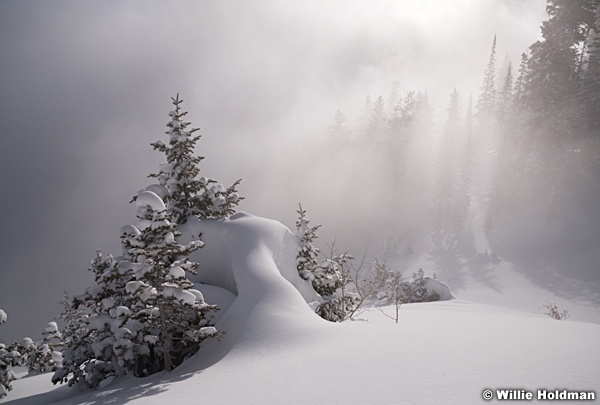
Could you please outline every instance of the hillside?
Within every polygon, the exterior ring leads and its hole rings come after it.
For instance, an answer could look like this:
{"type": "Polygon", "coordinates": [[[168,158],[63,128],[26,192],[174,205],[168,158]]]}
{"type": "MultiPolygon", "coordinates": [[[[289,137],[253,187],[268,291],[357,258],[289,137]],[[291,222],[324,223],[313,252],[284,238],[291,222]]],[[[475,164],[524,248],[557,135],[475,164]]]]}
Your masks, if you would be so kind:
{"type": "MultiPolygon", "coordinates": [[[[532,391],[539,389],[597,390],[600,377],[600,354],[597,349],[600,325],[573,321],[558,322],[542,315],[506,309],[458,299],[420,304],[406,304],[401,307],[399,323],[395,324],[377,309],[369,308],[356,320],[337,324],[325,322],[312,312],[305,301],[312,299],[310,289],[297,290],[303,281],[294,273],[291,231],[277,222],[240,213],[227,220],[190,224],[187,232],[201,231],[216,248],[211,252],[206,245],[204,266],[219,269],[222,279],[207,270],[206,277],[212,278],[213,286],[205,294],[221,301],[223,309],[216,327],[225,332],[221,341],[207,341],[196,355],[171,373],[163,373],[142,379],[128,377],[111,383],[97,391],[81,392],[51,385],[49,374],[17,380],[5,403],[18,404],[82,404],[117,403],[121,404],[206,403],[214,404],[336,403],[479,403],[483,389],[516,388],[532,391]]],[[[382,308],[391,315],[392,308],[382,308]]]]}

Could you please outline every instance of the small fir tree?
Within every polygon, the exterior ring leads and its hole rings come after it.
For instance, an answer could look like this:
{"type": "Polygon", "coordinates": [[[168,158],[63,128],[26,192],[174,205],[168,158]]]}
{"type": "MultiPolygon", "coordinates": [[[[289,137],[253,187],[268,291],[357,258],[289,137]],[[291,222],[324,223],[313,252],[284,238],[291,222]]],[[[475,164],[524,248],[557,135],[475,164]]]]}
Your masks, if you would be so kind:
{"type": "Polygon", "coordinates": [[[315,270],[314,274],[316,279],[312,282],[314,287],[316,282],[315,290],[322,296],[324,302],[320,304],[316,311],[322,318],[332,322],[341,322],[348,318],[357,308],[360,298],[355,294],[348,291],[347,286],[352,281],[350,275],[350,263],[355,258],[347,254],[333,256],[330,258],[325,258],[315,270]]]}
{"type": "Polygon", "coordinates": [[[63,325],[61,332],[63,348],[64,349],[71,347],[76,340],[78,336],[82,336],[86,330],[85,328],[87,315],[82,307],[76,307],[73,298],[66,289],[63,293],[63,297],[59,302],[63,309],[60,312],[55,319],[62,321],[63,325]]]}
{"type": "Polygon", "coordinates": [[[110,255],[104,258],[99,251],[91,265],[96,277],[96,285],[87,289],[85,294],[74,299],[74,308],[84,307],[86,313],[86,332],[75,337],[64,353],[63,366],[54,373],[53,382],[68,382],[69,386],[80,383],[96,388],[107,378],[132,373],[136,376],[146,376],[162,370],[171,370],[196,351],[203,340],[216,334],[215,328],[211,326],[210,311],[218,310],[216,306],[206,304],[200,292],[191,288],[193,284],[185,277],[186,273],[195,273],[199,265],[188,260],[189,255],[203,245],[198,239],[182,246],[174,239],[180,235],[176,224],[170,221],[170,215],[160,197],[153,192],[143,191],[136,199],[138,210],[138,223],[121,228],[123,255],[115,259],[110,255]]]}
{"type": "Polygon", "coordinates": [[[321,225],[310,226],[310,221],[306,216],[306,210],[303,209],[300,203],[298,212],[299,216],[296,222],[296,227],[295,236],[300,246],[296,261],[297,261],[297,269],[301,278],[308,280],[314,283],[315,278],[314,273],[319,264],[317,260],[319,253],[319,249],[314,246],[313,243],[318,237],[316,232],[321,225]]]}
{"type": "Polygon", "coordinates": [[[151,144],[153,147],[166,155],[167,163],[161,165],[159,173],[151,174],[150,177],[157,178],[161,187],[152,188],[165,202],[168,210],[172,215],[172,220],[178,224],[184,224],[191,215],[203,218],[223,218],[235,213],[235,206],[243,199],[237,192],[237,187],[241,180],[236,181],[233,185],[227,188],[213,180],[205,177],[198,177],[200,172],[199,163],[205,158],[193,154],[197,142],[201,136],[194,134],[200,129],[196,128],[188,129],[190,123],[183,120],[187,112],[181,109],[182,100],[177,96],[172,101],[175,109],[168,114],[171,118],[167,124],[169,140],[168,145],[160,141],[151,144]]]}
{"type": "Polygon", "coordinates": [[[216,335],[216,329],[210,325],[211,318],[210,313],[218,309],[216,306],[206,304],[200,292],[192,289],[193,285],[186,277],[186,273],[196,274],[199,264],[187,260],[190,254],[204,245],[199,239],[182,246],[175,241],[175,237],[179,235],[176,224],[169,221],[170,216],[161,199],[153,192],[142,192],[137,200],[139,233],[135,238],[135,243],[132,247],[135,253],[135,279],[126,284],[126,290],[136,299],[132,307],[132,317],[142,324],[140,332],[141,341],[146,342],[153,356],[149,356],[142,373],[149,374],[162,370],[170,371],[198,349],[201,342],[208,337],[216,335]]]}
{"type": "MultiPolygon", "coordinates": [[[[17,378],[14,373],[10,368],[12,364],[12,356],[6,345],[0,342],[0,399],[6,396],[11,389],[12,391],[12,386],[11,382],[17,378]]],[[[0,309],[0,325],[7,321],[7,316],[6,312],[0,309]]],[[[20,354],[17,355],[20,357],[20,354]]]]}
{"type": "Polygon", "coordinates": [[[496,50],[496,35],[494,35],[489,58],[484,74],[483,82],[481,88],[481,93],[477,103],[477,107],[478,115],[482,118],[488,117],[495,111],[496,95],[496,87],[495,82],[496,76],[495,72],[496,50]]]}
{"type": "MultiPolygon", "coordinates": [[[[107,378],[126,374],[126,365],[123,361],[119,361],[115,346],[116,341],[131,336],[131,325],[124,326],[128,319],[121,316],[129,303],[125,293],[125,283],[131,279],[131,272],[119,266],[118,261],[114,259],[112,255],[103,256],[101,252],[97,250],[96,257],[91,262],[90,272],[94,273],[95,285],[88,287],[84,293],[71,299],[67,309],[69,314],[82,313],[83,329],[73,326],[66,329],[69,336],[63,354],[62,366],[56,370],[52,378],[53,383],[66,383],[70,386],[75,385],[84,385],[95,389],[107,378]]],[[[76,322],[76,315],[72,321],[76,322]]]]}
{"type": "Polygon", "coordinates": [[[36,348],[28,357],[26,363],[30,374],[35,373],[42,373],[56,370],[60,365],[60,360],[62,356],[60,352],[63,346],[62,337],[57,325],[56,322],[49,322],[42,333],[42,340],[36,344],[36,348]]]}

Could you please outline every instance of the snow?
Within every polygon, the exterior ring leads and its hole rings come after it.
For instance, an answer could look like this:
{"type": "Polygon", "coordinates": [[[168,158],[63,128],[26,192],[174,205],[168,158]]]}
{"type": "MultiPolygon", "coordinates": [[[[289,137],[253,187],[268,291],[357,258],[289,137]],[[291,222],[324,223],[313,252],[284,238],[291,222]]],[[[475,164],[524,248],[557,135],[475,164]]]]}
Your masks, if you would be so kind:
{"type": "MultiPolygon", "coordinates": [[[[240,213],[227,220],[190,221],[183,227],[184,237],[191,239],[201,233],[206,245],[202,252],[196,252],[200,267],[195,286],[209,302],[221,306],[215,327],[221,338],[206,340],[197,354],[169,374],[165,372],[142,379],[129,376],[115,380],[99,390],[84,392],[51,386],[49,374],[28,377],[15,381],[5,403],[30,405],[100,403],[155,404],[171,403],[252,404],[314,403],[335,404],[361,403],[370,404],[429,404],[438,403],[461,404],[482,402],[481,393],[487,388],[596,390],[600,379],[600,351],[596,348],[600,337],[600,325],[582,322],[556,321],[540,314],[513,310],[464,300],[462,294],[454,293],[441,281],[429,279],[426,285],[449,300],[437,302],[401,305],[398,325],[386,316],[395,313],[392,307],[364,311],[356,321],[334,324],[322,320],[307,306],[316,296],[310,285],[298,276],[295,266],[296,240],[288,229],[277,222],[240,213]]],[[[142,286],[131,282],[126,286],[136,291],[142,286]]]]}
{"type": "Polygon", "coordinates": [[[165,297],[173,297],[179,301],[183,302],[185,304],[192,306],[196,305],[196,295],[191,292],[184,290],[176,284],[164,283],[163,285],[163,289],[160,294],[165,297]]]}
{"type": "Polygon", "coordinates": [[[126,235],[135,237],[141,233],[139,229],[133,225],[128,224],[128,225],[121,227],[120,232],[121,235],[126,235]]]}
{"type": "Polygon", "coordinates": [[[143,191],[137,196],[136,203],[137,208],[144,208],[150,206],[152,210],[159,212],[164,211],[166,208],[164,203],[160,197],[155,193],[151,191],[143,191]]]}
{"type": "Polygon", "coordinates": [[[59,331],[57,323],[52,321],[53,322],[49,322],[45,327],[44,331],[47,333],[55,333],[59,331]]]}
{"type": "Polygon", "coordinates": [[[22,348],[28,348],[35,345],[32,339],[28,337],[25,337],[19,341],[19,346],[22,348]]]}
{"type": "Polygon", "coordinates": [[[185,272],[181,267],[177,266],[171,266],[168,273],[168,277],[172,279],[176,279],[185,278],[185,272]]]}
{"type": "Polygon", "coordinates": [[[155,193],[159,198],[163,199],[169,194],[168,190],[165,186],[158,184],[153,184],[146,187],[145,187],[143,191],[147,191],[155,193]]]}

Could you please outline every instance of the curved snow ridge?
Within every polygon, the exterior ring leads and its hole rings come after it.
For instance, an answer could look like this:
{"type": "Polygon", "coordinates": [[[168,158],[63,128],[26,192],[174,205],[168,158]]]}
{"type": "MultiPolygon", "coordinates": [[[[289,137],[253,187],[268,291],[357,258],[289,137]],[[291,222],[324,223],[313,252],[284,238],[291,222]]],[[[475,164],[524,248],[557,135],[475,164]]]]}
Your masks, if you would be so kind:
{"type": "Polygon", "coordinates": [[[295,264],[295,257],[297,252],[296,241],[289,229],[277,221],[257,217],[244,213],[239,213],[226,220],[216,220],[188,221],[182,229],[184,238],[200,235],[206,244],[193,259],[200,263],[199,275],[193,280],[222,287],[234,293],[236,297],[225,313],[221,314],[216,326],[219,331],[224,333],[222,341],[205,343],[198,356],[211,364],[217,361],[231,350],[247,353],[265,350],[274,346],[282,346],[303,341],[314,328],[322,328],[325,321],[318,317],[306,303],[318,298],[312,287],[298,276],[295,264]]]}

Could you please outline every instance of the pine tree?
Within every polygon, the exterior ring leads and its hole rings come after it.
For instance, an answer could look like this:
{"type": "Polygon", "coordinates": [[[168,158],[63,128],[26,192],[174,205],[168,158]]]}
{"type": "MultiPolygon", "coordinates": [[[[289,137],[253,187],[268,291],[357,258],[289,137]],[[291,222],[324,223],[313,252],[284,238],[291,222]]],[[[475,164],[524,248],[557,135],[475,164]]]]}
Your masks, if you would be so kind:
{"type": "Polygon", "coordinates": [[[201,293],[193,289],[193,284],[186,277],[186,273],[197,274],[198,263],[189,261],[188,257],[193,252],[202,247],[203,243],[197,240],[184,245],[179,244],[174,240],[180,234],[175,223],[170,222],[170,215],[161,199],[156,194],[147,191],[141,193],[137,198],[139,234],[135,236],[134,243],[129,242],[133,256],[135,279],[127,283],[125,288],[134,300],[131,317],[141,324],[137,337],[137,344],[145,345],[144,352],[148,354],[137,361],[137,374],[146,375],[162,370],[170,371],[198,349],[201,342],[208,337],[216,335],[216,330],[210,324],[210,313],[219,308],[205,303],[201,293]]]}
{"type": "Polygon", "coordinates": [[[584,123],[584,131],[591,136],[600,137],[600,5],[598,5],[596,13],[597,17],[595,30],[591,33],[587,39],[588,45],[588,57],[585,71],[583,75],[582,85],[579,91],[578,98],[579,104],[582,108],[581,116],[584,123]]]}
{"type": "Polygon", "coordinates": [[[72,298],[67,307],[67,313],[72,314],[76,323],[77,314],[82,314],[80,320],[84,322],[84,329],[72,325],[66,330],[69,336],[63,355],[62,366],[56,370],[52,378],[53,384],[67,382],[69,386],[82,385],[97,389],[101,382],[110,377],[124,375],[133,360],[133,351],[127,355],[128,365],[123,359],[119,359],[119,352],[115,348],[117,341],[132,337],[132,325],[125,325],[129,320],[127,316],[129,303],[124,286],[132,277],[132,271],[124,266],[119,266],[119,262],[110,255],[104,257],[98,250],[89,270],[94,274],[95,285],[87,288],[84,294],[72,298]]]}
{"type": "Polygon", "coordinates": [[[367,135],[370,140],[376,142],[380,142],[386,131],[387,117],[385,111],[385,103],[383,97],[379,96],[376,100],[370,112],[369,118],[367,126],[367,135]]]}
{"type": "Polygon", "coordinates": [[[582,65],[586,53],[585,40],[594,22],[594,11],[598,0],[547,0],[548,19],[541,24],[542,39],[531,45],[527,81],[527,108],[529,115],[525,125],[532,129],[530,133],[528,161],[536,165],[529,164],[523,169],[527,174],[537,170],[541,175],[536,177],[529,175],[528,183],[533,185],[542,193],[549,196],[546,209],[548,219],[554,217],[562,187],[562,180],[565,176],[564,170],[569,166],[570,151],[576,143],[581,120],[577,99],[582,83],[582,65]]]}
{"type": "Polygon", "coordinates": [[[511,111],[512,113],[513,87],[513,83],[512,66],[509,61],[505,75],[502,79],[502,86],[498,95],[497,107],[498,111],[498,121],[500,128],[504,127],[507,122],[512,122],[511,111]]]}
{"type": "Polygon", "coordinates": [[[350,129],[348,120],[344,114],[339,108],[335,111],[333,123],[329,127],[329,138],[332,145],[332,149],[338,149],[345,146],[349,142],[350,129]]]}
{"type": "Polygon", "coordinates": [[[513,105],[515,109],[522,109],[525,105],[526,95],[525,93],[527,85],[526,79],[528,75],[528,56],[525,52],[521,54],[521,59],[518,72],[518,76],[515,83],[514,90],[514,94],[513,105]]]}
{"type": "Polygon", "coordinates": [[[42,334],[42,340],[36,344],[36,348],[28,357],[26,362],[29,373],[42,373],[52,371],[54,371],[61,366],[60,361],[61,354],[60,351],[63,347],[62,336],[57,326],[56,322],[49,322],[46,326],[42,334]]]}
{"type": "Polygon", "coordinates": [[[593,5],[595,0],[547,0],[546,10],[549,17],[541,26],[542,39],[530,46],[531,56],[529,60],[528,89],[530,93],[528,104],[534,114],[534,124],[542,129],[545,138],[549,138],[559,147],[572,135],[570,130],[573,126],[571,121],[575,116],[573,112],[573,102],[581,81],[579,63],[580,57],[587,34],[594,22],[593,5]]]}
{"type": "MultiPolygon", "coordinates": [[[[350,262],[355,258],[347,254],[342,254],[323,259],[313,273],[316,281],[316,292],[320,294],[324,301],[319,306],[315,311],[324,319],[333,322],[341,322],[348,318],[357,308],[358,303],[360,300],[357,295],[348,291],[346,287],[351,281],[349,273],[350,267],[350,262]]],[[[312,285],[315,286],[314,280],[312,285]]]]}
{"type": "Polygon", "coordinates": [[[232,186],[226,188],[214,180],[203,177],[198,178],[200,171],[199,164],[204,157],[193,155],[196,143],[200,139],[200,135],[193,135],[200,129],[194,128],[188,130],[190,123],[182,120],[188,112],[181,110],[182,101],[178,95],[172,99],[175,110],[169,113],[171,120],[167,123],[169,139],[168,145],[160,141],[152,143],[153,147],[166,155],[168,163],[161,165],[160,172],[149,176],[158,179],[161,188],[146,188],[157,192],[167,205],[167,209],[172,213],[173,220],[178,224],[184,224],[191,215],[203,218],[220,218],[227,217],[235,212],[235,207],[242,198],[238,194],[236,188],[241,180],[236,181],[232,186]]]}
{"type": "Polygon", "coordinates": [[[480,119],[484,119],[490,116],[495,111],[496,93],[495,77],[496,43],[496,35],[494,35],[489,58],[488,63],[484,72],[484,76],[480,96],[477,103],[477,108],[480,119]]]}
{"type": "Polygon", "coordinates": [[[63,308],[56,318],[63,322],[61,333],[64,348],[69,348],[74,344],[78,337],[83,335],[86,329],[85,328],[87,315],[81,307],[76,307],[74,299],[66,289],[63,293],[63,298],[58,302],[63,308]]]}
{"type": "MultiPolygon", "coordinates": [[[[12,386],[11,382],[15,380],[16,376],[14,372],[10,370],[11,362],[11,354],[7,348],[6,344],[0,343],[0,399],[6,396],[11,389],[12,391],[12,386]]],[[[0,309],[0,325],[7,321],[7,316],[6,312],[0,309]]]]}
{"type": "Polygon", "coordinates": [[[163,370],[170,371],[198,349],[201,342],[208,337],[216,335],[216,330],[210,324],[210,315],[217,307],[205,303],[201,293],[193,289],[193,285],[186,277],[186,273],[195,274],[199,264],[188,261],[189,255],[204,244],[197,240],[184,245],[178,244],[175,238],[180,235],[176,224],[170,221],[170,215],[163,201],[154,192],[144,191],[137,196],[138,220],[137,225],[126,225],[121,230],[123,255],[115,259],[109,254],[105,259],[99,251],[92,263],[91,271],[95,274],[96,285],[88,288],[84,294],[73,299],[72,310],[83,308],[86,330],[82,333],[77,333],[63,353],[63,365],[53,376],[52,382],[68,382],[69,386],[81,383],[94,388],[110,377],[132,373],[137,376],[145,376],[163,370]]]}
{"type": "Polygon", "coordinates": [[[294,234],[300,246],[297,258],[297,269],[300,277],[306,280],[310,280],[315,286],[315,279],[314,272],[319,264],[317,259],[319,254],[319,249],[313,245],[314,240],[318,237],[316,232],[321,225],[310,226],[310,220],[306,216],[306,210],[303,209],[299,203],[299,210],[296,212],[300,215],[296,222],[296,231],[294,234]]]}
{"type": "Polygon", "coordinates": [[[349,265],[354,258],[348,254],[333,255],[333,247],[331,258],[326,258],[318,262],[319,249],[312,244],[317,237],[316,232],[321,225],[311,226],[310,221],[306,216],[306,211],[299,204],[299,217],[296,222],[296,230],[294,234],[299,246],[297,257],[297,269],[301,278],[311,282],[315,292],[321,296],[322,301],[316,311],[322,318],[334,322],[341,322],[351,313],[355,310],[358,300],[355,294],[348,293],[345,288],[350,281],[349,274],[349,265]]]}

